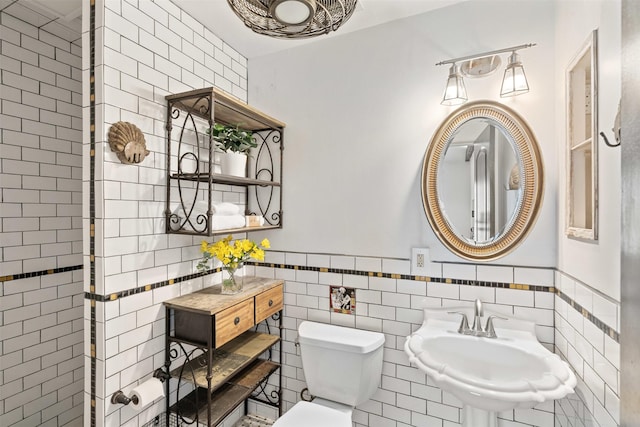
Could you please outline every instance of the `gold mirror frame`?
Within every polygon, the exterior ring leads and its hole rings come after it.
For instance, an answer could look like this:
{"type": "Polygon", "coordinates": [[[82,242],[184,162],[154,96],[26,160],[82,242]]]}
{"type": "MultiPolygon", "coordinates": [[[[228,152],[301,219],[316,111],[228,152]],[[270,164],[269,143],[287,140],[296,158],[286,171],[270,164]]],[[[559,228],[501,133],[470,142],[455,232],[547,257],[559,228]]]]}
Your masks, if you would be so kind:
{"type": "Polygon", "coordinates": [[[460,257],[475,261],[490,261],[506,255],[515,249],[524,239],[535,223],[543,197],[543,167],[539,148],[534,135],[524,120],[513,110],[499,103],[491,101],[476,101],[467,104],[450,114],[439,127],[432,138],[425,154],[422,171],[421,188],[423,204],[429,222],[437,237],[447,248],[460,257]],[[454,132],[465,123],[474,118],[487,118],[497,122],[513,141],[518,163],[524,169],[523,178],[523,192],[515,213],[515,219],[510,223],[511,227],[489,244],[475,246],[460,238],[452,229],[440,205],[437,185],[438,171],[443,154],[454,132]]]}

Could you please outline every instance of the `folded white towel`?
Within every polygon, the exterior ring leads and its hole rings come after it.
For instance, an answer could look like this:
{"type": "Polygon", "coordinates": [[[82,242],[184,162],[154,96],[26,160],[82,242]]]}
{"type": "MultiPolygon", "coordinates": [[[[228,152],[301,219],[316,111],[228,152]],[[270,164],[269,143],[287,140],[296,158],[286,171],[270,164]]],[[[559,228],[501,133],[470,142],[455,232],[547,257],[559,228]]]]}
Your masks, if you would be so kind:
{"type": "MultiPolygon", "coordinates": [[[[241,214],[241,207],[232,203],[225,202],[221,203],[212,203],[212,208],[213,212],[211,230],[219,230],[245,227],[245,216],[241,214]]],[[[191,222],[200,232],[202,225],[197,223],[197,219],[201,214],[205,219],[208,206],[208,201],[197,201],[194,206],[190,216],[191,222]]],[[[180,224],[185,220],[186,214],[179,203],[172,208],[172,213],[177,216],[180,224]]],[[[188,221],[184,225],[184,230],[193,230],[194,228],[188,221]]]]}
{"type": "Polygon", "coordinates": [[[227,202],[223,202],[219,203],[212,203],[212,209],[214,214],[219,215],[234,215],[241,214],[241,207],[235,204],[227,202]]]}
{"type": "Polygon", "coordinates": [[[245,227],[245,217],[242,215],[216,215],[218,214],[212,216],[212,222],[211,226],[212,230],[221,230],[235,228],[240,228],[245,227]]]}
{"type": "MultiPolygon", "coordinates": [[[[218,203],[212,202],[212,213],[215,215],[234,215],[243,214],[241,206],[237,205],[233,203],[225,202],[218,203]]],[[[195,214],[196,215],[201,214],[206,215],[208,207],[208,202],[205,200],[196,201],[196,202],[193,208],[192,215],[195,214]]],[[[172,207],[172,212],[177,215],[184,216],[182,206],[179,204],[177,204],[172,207]]],[[[188,209],[191,207],[187,206],[185,207],[188,209]]]]}
{"type": "MultiPolygon", "coordinates": [[[[206,216],[208,205],[206,201],[197,201],[193,207],[191,214],[192,221],[195,221],[196,217],[201,214],[206,216]]],[[[177,216],[181,221],[185,218],[191,206],[186,206],[187,212],[184,210],[182,205],[178,203],[179,204],[173,204],[171,208],[173,214],[177,216]]]]}

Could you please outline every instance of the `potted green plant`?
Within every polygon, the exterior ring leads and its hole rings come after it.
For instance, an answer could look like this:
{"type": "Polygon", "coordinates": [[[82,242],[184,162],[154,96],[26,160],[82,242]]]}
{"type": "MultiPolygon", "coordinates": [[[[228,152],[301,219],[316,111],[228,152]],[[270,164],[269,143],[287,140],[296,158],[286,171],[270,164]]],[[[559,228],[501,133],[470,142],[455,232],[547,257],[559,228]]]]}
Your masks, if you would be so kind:
{"type": "Polygon", "coordinates": [[[257,147],[257,143],[253,138],[253,132],[241,129],[239,125],[229,126],[219,123],[215,123],[207,132],[215,142],[216,147],[222,151],[221,160],[221,173],[226,175],[241,176],[246,176],[246,165],[247,157],[251,148],[257,147]]]}

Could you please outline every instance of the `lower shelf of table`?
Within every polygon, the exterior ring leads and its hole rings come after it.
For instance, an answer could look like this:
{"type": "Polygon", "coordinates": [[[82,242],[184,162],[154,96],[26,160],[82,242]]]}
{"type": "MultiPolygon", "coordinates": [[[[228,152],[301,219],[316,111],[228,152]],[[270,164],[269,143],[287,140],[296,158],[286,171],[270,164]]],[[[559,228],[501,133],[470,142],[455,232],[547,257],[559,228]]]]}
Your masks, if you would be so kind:
{"type": "Polygon", "coordinates": [[[211,417],[209,421],[207,395],[207,389],[199,387],[170,407],[170,411],[177,414],[186,420],[192,421],[196,420],[201,424],[213,426],[217,425],[241,403],[249,397],[257,387],[279,368],[279,364],[266,360],[256,360],[248,367],[219,388],[211,396],[211,417]]]}
{"type": "Polygon", "coordinates": [[[249,414],[244,416],[233,425],[233,427],[268,427],[273,425],[276,421],[257,415],[249,414]]]}
{"type": "MultiPolygon", "coordinates": [[[[220,348],[213,351],[213,360],[211,384],[211,390],[214,391],[225,383],[238,372],[246,367],[280,340],[278,336],[250,331],[249,330],[220,348]]],[[[205,353],[182,366],[176,368],[171,371],[172,378],[179,378],[183,381],[190,382],[202,388],[207,388],[207,354],[205,353]]]]}

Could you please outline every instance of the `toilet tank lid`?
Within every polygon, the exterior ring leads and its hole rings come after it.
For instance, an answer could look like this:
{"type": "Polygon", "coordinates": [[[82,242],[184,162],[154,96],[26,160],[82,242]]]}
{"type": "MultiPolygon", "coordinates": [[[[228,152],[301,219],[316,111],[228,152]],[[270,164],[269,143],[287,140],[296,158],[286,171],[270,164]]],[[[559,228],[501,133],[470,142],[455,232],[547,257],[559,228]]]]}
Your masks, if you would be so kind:
{"type": "Polygon", "coordinates": [[[301,344],[308,344],[355,353],[369,353],[384,345],[385,336],[381,333],[338,326],[306,321],[301,323],[298,329],[298,339],[301,344]]]}

